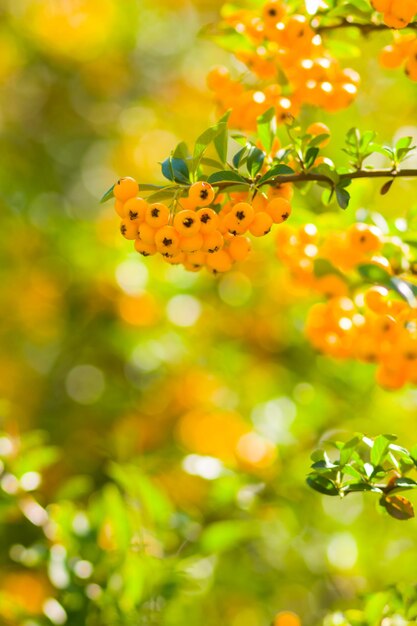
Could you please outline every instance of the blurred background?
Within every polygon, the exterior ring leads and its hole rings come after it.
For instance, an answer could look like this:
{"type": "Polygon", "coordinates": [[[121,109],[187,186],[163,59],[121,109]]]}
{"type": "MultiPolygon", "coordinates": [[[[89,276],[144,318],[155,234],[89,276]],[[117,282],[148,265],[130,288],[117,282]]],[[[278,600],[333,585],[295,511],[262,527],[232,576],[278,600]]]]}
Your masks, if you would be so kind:
{"type": "MultiPolygon", "coordinates": [[[[415,576],[416,522],[398,523],[376,511],[375,500],[358,494],[340,502],[309,491],[305,484],[310,454],[322,437],[344,438],[357,429],[369,435],[394,431],[404,446],[417,444],[417,393],[412,387],[392,394],[375,386],[373,366],[338,362],[316,355],[303,335],[305,316],[315,297],[293,286],[275,256],[273,237],[257,243],[250,259],[222,277],[191,273],[158,260],[139,257],[118,233],[118,221],[111,204],[99,205],[101,194],[120,176],[130,175],[143,182],[160,182],[159,164],[180,140],[191,141],[216,118],[204,76],[216,62],[233,67],[233,59],[197,34],[205,24],[217,21],[221,0],[2,0],[0,7],[0,519],[0,623],[10,626],[42,626],[67,623],[73,626],[186,625],[268,626],[280,612],[280,626],[316,625],[328,610],[356,606],[361,595],[415,576]]],[[[417,134],[415,86],[400,73],[379,69],[376,56],[391,37],[384,33],[360,42],[361,53],[346,61],[363,76],[359,99],[348,111],[326,115],[312,108],[302,111],[302,122],[324,121],[332,128],[332,140],[327,154],[336,158],[344,134],[352,125],[374,129],[388,142],[401,134],[417,134]]],[[[394,191],[383,198],[366,181],[355,188],[349,212],[315,213],[314,199],[295,196],[292,223],[314,222],[321,228],[341,228],[355,220],[355,211],[376,201],[383,214],[402,217],[410,207],[413,183],[399,180],[394,191]]]]}

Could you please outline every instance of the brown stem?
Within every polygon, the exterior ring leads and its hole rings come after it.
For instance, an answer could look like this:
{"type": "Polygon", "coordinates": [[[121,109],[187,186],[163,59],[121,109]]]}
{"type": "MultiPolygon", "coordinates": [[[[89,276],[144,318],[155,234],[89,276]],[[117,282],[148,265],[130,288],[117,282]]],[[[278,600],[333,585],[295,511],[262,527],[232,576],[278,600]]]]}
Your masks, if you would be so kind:
{"type": "MultiPolygon", "coordinates": [[[[365,35],[375,31],[397,30],[390,27],[382,23],[364,23],[351,21],[345,18],[344,18],[337,22],[332,24],[321,24],[315,25],[315,20],[313,19],[311,23],[312,28],[318,33],[345,28],[357,28],[365,35]]],[[[411,29],[417,29],[417,22],[411,22],[404,28],[411,29]]]]}
{"type": "MultiPolygon", "coordinates": [[[[386,178],[413,177],[417,177],[417,169],[384,170],[362,170],[339,174],[339,181],[358,179],[386,178]]],[[[279,175],[266,181],[259,186],[261,187],[267,185],[272,186],[276,184],[306,182],[326,182],[332,187],[336,185],[330,178],[325,175],[312,172],[302,172],[300,173],[279,175]]],[[[216,188],[223,189],[238,185],[238,182],[230,182],[226,181],[213,184],[216,188]]],[[[246,185],[251,185],[252,181],[245,179],[246,185]]]]}

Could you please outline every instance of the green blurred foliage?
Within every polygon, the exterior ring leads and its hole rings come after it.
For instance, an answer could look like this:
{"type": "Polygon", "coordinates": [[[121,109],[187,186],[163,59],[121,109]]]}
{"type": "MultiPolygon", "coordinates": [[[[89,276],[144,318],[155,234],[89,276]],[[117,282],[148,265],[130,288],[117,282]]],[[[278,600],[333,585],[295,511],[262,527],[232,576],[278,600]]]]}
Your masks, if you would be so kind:
{"type": "MultiPolygon", "coordinates": [[[[306,626],[318,623],[331,608],[337,611],[325,624],[378,624],[382,603],[365,604],[361,597],[398,582],[414,583],[416,542],[414,522],[397,523],[379,512],[373,501],[357,492],[344,502],[316,494],[304,484],[311,452],[322,438],[348,438],[351,431],[396,433],[402,446],[417,444],[416,393],[411,387],[393,395],[375,386],[372,365],[337,362],[315,354],[301,333],[311,299],[301,298],[275,258],[272,241],[259,242],[250,260],[221,278],[191,274],[153,259],[140,259],[119,236],[113,209],[99,204],[101,194],[120,174],[158,183],[159,164],[181,139],[192,141],[215,115],[204,80],[212,63],[233,61],[197,34],[202,25],[217,20],[220,1],[3,0],[0,7],[0,280],[0,460],[0,622],[8,626],[43,626],[67,623],[73,626],[187,625],[267,626],[280,611],[294,611],[306,626]]],[[[415,85],[399,74],[378,69],[376,55],[389,36],[385,33],[360,41],[362,55],[349,60],[363,75],[358,102],[346,112],[322,115],[313,109],[303,111],[302,123],[320,119],[332,127],[331,157],[352,125],[376,130],[387,143],[400,135],[417,135],[415,85]]],[[[294,223],[318,220],[329,229],[354,222],[356,209],[373,207],[390,216],[404,216],[410,207],[414,182],[398,181],[388,195],[379,197],[372,182],[363,181],[352,192],[351,208],[343,216],[334,206],[325,216],[315,217],[319,195],[296,196],[294,223]]],[[[415,599],[408,588],[390,604],[406,619],[415,619],[415,599]]],[[[357,43],[358,33],[347,33],[346,42],[357,43]]]]}

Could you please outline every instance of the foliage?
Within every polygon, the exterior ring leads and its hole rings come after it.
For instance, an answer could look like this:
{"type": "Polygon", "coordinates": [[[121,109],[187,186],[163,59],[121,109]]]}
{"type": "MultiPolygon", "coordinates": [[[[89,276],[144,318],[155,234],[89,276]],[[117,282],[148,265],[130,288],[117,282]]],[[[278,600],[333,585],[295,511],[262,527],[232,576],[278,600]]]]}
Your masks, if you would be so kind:
{"type": "Polygon", "coordinates": [[[4,0],[0,9],[1,179],[0,279],[0,622],[6,626],[128,626],[132,625],[319,626],[392,626],[416,621],[414,518],[404,525],[398,519],[412,518],[415,477],[415,412],[415,175],[415,23],[363,0],[284,3],[279,30],[271,23],[260,43],[258,26],[266,23],[264,2],[255,0],[223,7],[213,0],[145,1],[86,0],[45,2],[4,0]],[[248,198],[263,209],[277,196],[293,206],[288,224],[276,223],[274,237],[250,233],[254,252],[213,277],[136,255],[116,233],[118,225],[111,206],[98,203],[114,196],[114,182],[124,176],[137,177],[146,200],[168,204],[173,212],[195,182],[209,180],[217,195],[212,209],[219,216],[226,201],[248,198]],[[369,432],[351,447],[343,442],[315,459],[309,482],[345,494],[343,499],[320,494],[305,483],[309,455],[319,441],[351,441],[353,432],[369,432]],[[398,446],[388,434],[394,430],[405,447],[398,446]]]}

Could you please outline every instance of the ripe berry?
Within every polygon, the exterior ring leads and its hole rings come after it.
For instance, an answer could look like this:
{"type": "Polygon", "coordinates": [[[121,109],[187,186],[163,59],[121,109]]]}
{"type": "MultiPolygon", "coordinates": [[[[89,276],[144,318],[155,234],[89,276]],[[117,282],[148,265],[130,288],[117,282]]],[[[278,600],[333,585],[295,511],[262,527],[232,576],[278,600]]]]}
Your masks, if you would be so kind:
{"type": "Polygon", "coordinates": [[[268,213],[262,212],[257,212],[249,228],[250,233],[255,237],[259,237],[268,234],[271,229],[273,222],[272,217],[268,213]]]}
{"type": "Polygon", "coordinates": [[[374,286],[367,290],[364,296],[364,300],[365,304],[369,309],[375,313],[379,313],[383,314],[389,311],[389,304],[387,298],[389,292],[387,288],[380,286],[374,286]]]}
{"type": "Polygon", "coordinates": [[[140,239],[138,238],[137,238],[134,245],[137,252],[144,256],[147,256],[154,255],[157,251],[155,244],[150,243],[146,243],[140,239]]]}
{"type": "Polygon", "coordinates": [[[203,235],[203,239],[202,250],[207,253],[212,254],[223,248],[224,242],[224,236],[217,230],[212,233],[207,234],[203,235]]]}
{"type": "Polygon", "coordinates": [[[193,184],[192,184],[189,190],[189,197],[190,201],[194,202],[196,207],[203,207],[207,206],[211,204],[214,198],[215,194],[213,187],[208,183],[204,181],[199,181],[193,184]]]}
{"type": "Polygon", "coordinates": [[[203,236],[200,232],[196,234],[189,237],[185,237],[181,238],[179,244],[179,248],[182,252],[189,253],[196,252],[202,249],[203,241],[203,236]]]}
{"type": "Polygon", "coordinates": [[[200,251],[196,252],[188,253],[185,258],[187,265],[191,265],[192,271],[195,270],[200,269],[205,265],[206,259],[206,255],[203,251],[200,251]]]}
{"type": "Polygon", "coordinates": [[[169,208],[165,205],[161,203],[155,203],[148,205],[145,215],[145,220],[148,225],[154,228],[159,228],[168,224],[169,218],[169,208]]]}
{"type": "Polygon", "coordinates": [[[282,18],[285,14],[285,5],[279,0],[269,0],[263,7],[262,12],[262,16],[264,20],[267,25],[274,25],[278,23],[282,18]]]}
{"type": "Polygon", "coordinates": [[[124,204],[121,200],[117,200],[116,198],[114,207],[116,212],[121,218],[125,218],[126,216],[125,203],[124,204]]]}
{"type": "Polygon", "coordinates": [[[187,237],[196,235],[200,229],[200,221],[197,216],[195,212],[188,210],[184,210],[177,213],[174,218],[174,226],[178,233],[182,237],[187,237]]]}
{"type": "Polygon", "coordinates": [[[359,250],[362,252],[374,252],[380,249],[382,245],[382,233],[379,228],[363,223],[356,223],[351,226],[348,231],[349,239],[351,246],[354,250],[359,250]]]}
{"type": "Polygon", "coordinates": [[[132,221],[129,219],[123,219],[120,225],[120,232],[125,238],[129,240],[135,240],[138,236],[138,221],[132,221]]]}
{"type": "Polygon", "coordinates": [[[246,259],[250,253],[252,248],[251,242],[249,238],[242,236],[235,236],[231,241],[229,245],[228,250],[229,254],[233,260],[238,261],[242,261],[246,259]]]}
{"type": "Polygon", "coordinates": [[[132,220],[138,219],[140,222],[143,221],[148,204],[143,198],[135,197],[126,201],[123,207],[126,217],[132,220]]]}
{"type": "Polygon", "coordinates": [[[197,218],[200,222],[200,232],[203,234],[207,234],[213,232],[218,228],[219,222],[219,217],[217,213],[212,209],[208,208],[199,209],[196,213],[197,218]]]}
{"type": "Polygon", "coordinates": [[[291,213],[291,206],[289,202],[284,198],[280,197],[276,197],[271,200],[267,205],[265,211],[267,213],[270,215],[274,223],[281,223],[286,220],[287,220],[291,213]]]}
{"type": "Polygon", "coordinates": [[[224,250],[220,250],[210,255],[208,255],[206,263],[208,268],[212,270],[215,273],[221,272],[225,272],[231,269],[232,265],[232,260],[229,254],[224,250]]]}
{"type": "Polygon", "coordinates": [[[139,187],[137,183],[133,178],[129,177],[125,177],[118,180],[114,187],[113,192],[115,198],[124,202],[129,199],[137,195],[139,190],[139,187]]]}
{"type": "Polygon", "coordinates": [[[144,222],[139,226],[138,231],[139,238],[145,243],[152,244],[156,243],[155,242],[155,238],[157,231],[157,229],[152,228],[148,223],[144,222]]]}
{"type": "Polygon", "coordinates": [[[155,243],[157,250],[163,254],[175,254],[178,250],[180,238],[176,229],[172,226],[166,225],[168,226],[164,226],[157,231],[155,237],[155,243]]]}

